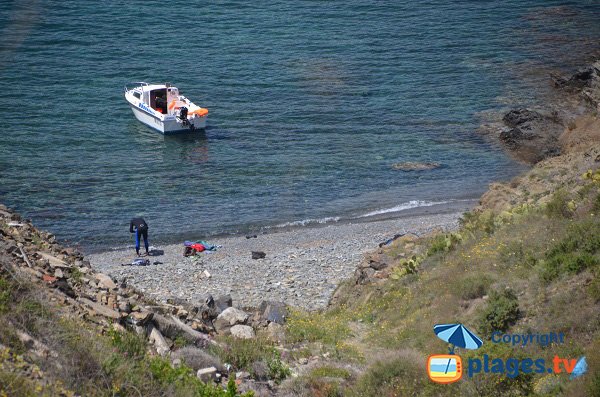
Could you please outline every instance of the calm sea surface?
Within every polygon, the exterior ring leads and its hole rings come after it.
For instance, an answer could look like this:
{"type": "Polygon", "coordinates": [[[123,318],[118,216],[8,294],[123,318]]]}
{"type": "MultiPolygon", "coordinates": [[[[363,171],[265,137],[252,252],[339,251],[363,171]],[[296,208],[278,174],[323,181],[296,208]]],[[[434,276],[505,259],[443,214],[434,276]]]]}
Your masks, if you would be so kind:
{"type": "Polygon", "coordinates": [[[600,4],[596,1],[569,2],[537,1],[364,1],[216,1],[197,6],[188,1],[3,1],[0,7],[0,79],[1,83],[0,200],[66,241],[91,249],[129,244],[128,221],[134,215],[143,215],[151,226],[151,239],[164,241],[246,231],[293,222],[356,217],[397,207],[477,197],[490,181],[509,178],[524,168],[507,158],[499,148],[476,135],[482,113],[539,101],[548,84],[547,71],[571,69],[589,56],[600,39],[600,4]],[[180,137],[164,137],[136,121],[121,93],[124,83],[141,80],[173,83],[189,98],[210,110],[207,131],[180,137]],[[438,170],[410,173],[392,170],[392,163],[407,161],[436,161],[444,166],[438,170]]]}

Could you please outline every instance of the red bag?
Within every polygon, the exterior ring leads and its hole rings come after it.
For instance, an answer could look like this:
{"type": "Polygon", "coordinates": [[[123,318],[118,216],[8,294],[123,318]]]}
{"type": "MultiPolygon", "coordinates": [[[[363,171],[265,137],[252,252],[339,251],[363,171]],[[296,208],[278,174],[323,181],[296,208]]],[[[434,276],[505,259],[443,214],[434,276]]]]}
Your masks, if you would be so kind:
{"type": "Polygon", "coordinates": [[[204,245],[197,243],[195,243],[189,246],[197,252],[201,252],[205,250],[205,249],[204,245]]]}

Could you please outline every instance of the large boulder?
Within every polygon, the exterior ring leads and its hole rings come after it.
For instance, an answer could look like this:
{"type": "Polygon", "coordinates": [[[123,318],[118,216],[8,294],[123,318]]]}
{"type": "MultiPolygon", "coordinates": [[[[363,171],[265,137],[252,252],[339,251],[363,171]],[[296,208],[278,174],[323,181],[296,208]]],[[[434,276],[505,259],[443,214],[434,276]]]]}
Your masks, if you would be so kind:
{"type": "Polygon", "coordinates": [[[217,313],[219,313],[219,314],[225,310],[230,307],[232,307],[232,299],[231,295],[228,294],[226,295],[221,296],[214,300],[214,307],[217,313]]]}
{"type": "Polygon", "coordinates": [[[259,307],[259,312],[261,313],[260,320],[268,322],[274,322],[280,324],[284,324],[286,319],[288,316],[288,311],[286,306],[284,302],[270,301],[263,301],[259,307]]]}
{"type": "Polygon", "coordinates": [[[251,327],[247,325],[241,325],[237,324],[230,328],[230,332],[233,337],[241,339],[251,339],[255,337],[255,333],[252,327],[251,327]]]}
{"type": "Polygon", "coordinates": [[[215,328],[218,333],[225,333],[229,331],[232,326],[239,324],[244,324],[248,319],[249,315],[243,311],[237,308],[229,307],[217,316],[216,320],[213,323],[215,328]]]}

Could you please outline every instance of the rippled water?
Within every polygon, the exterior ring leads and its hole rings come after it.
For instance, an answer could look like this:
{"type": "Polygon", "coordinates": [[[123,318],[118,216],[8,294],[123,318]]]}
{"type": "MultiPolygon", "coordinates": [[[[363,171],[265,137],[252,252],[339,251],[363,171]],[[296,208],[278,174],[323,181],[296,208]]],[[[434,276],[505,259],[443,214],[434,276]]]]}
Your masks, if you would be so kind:
{"type": "Polygon", "coordinates": [[[153,239],[171,240],[182,234],[192,237],[311,219],[360,216],[411,203],[475,197],[493,180],[507,178],[522,170],[496,147],[477,136],[478,112],[499,109],[537,99],[540,87],[547,87],[547,71],[577,66],[596,47],[600,33],[600,8],[596,1],[580,2],[530,1],[480,2],[422,1],[334,2],[300,1],[274,2],[220,1],[200,6],[180,1],[59,2],[59,1],[4,2],[0,9],[2,40],[0,63],[2,133],[0,137],[0,201],[15,208],[61,238],[88,248],[126,243],[128,219],[142,214],[150,224],[153,239]],[[123,84],[139,80],[174,83],[189,98],[210,110],[206,132],[179,137],[165,137],[136,122],[122,95],[123,84]],[[393,170],[391,164],[403,161],[436,161],[444,167],[414,174],[393,170]]]}

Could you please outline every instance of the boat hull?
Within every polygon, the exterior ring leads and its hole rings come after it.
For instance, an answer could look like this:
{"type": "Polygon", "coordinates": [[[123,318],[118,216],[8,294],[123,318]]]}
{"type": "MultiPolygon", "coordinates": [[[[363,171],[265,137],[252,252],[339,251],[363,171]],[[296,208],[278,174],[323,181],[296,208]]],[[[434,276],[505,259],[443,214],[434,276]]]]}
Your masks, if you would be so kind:
{"type": "Polygon", "coordinates": [[[133,113],[137,120],[163,134],[167,135],[171,134],[186,133],[192,132],[195,129],[204,129],[206,126],[206,116],[201,117],[197,116],[190,119],[189,120],[190,125],[184,125],[179,119],[174,116],[163,116],[159,114],[155,115],[137,106],[130,104],[133,113]],[[193,124],[193,130],[191,127],[193,124]]]}

